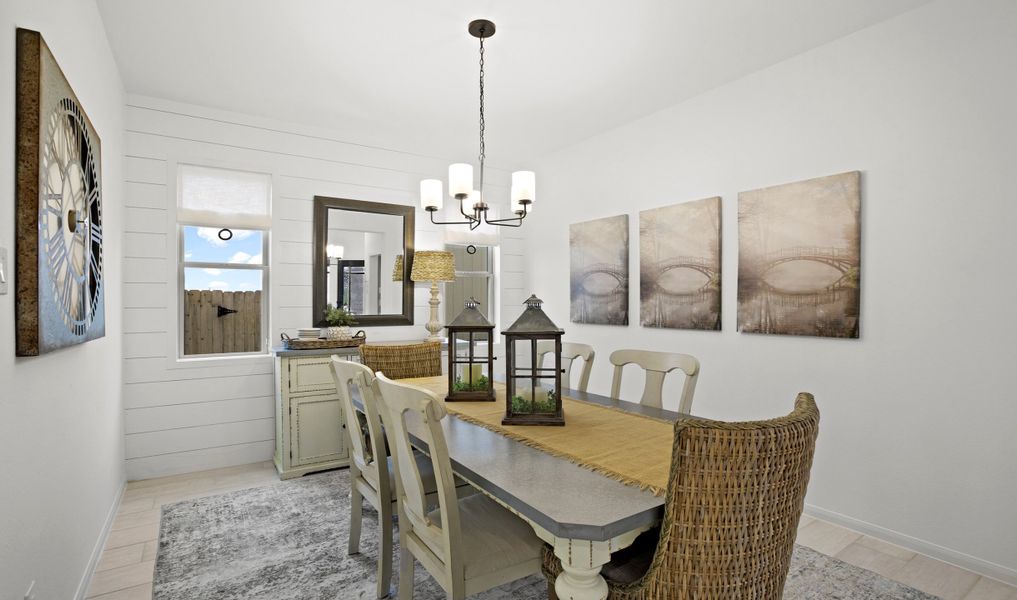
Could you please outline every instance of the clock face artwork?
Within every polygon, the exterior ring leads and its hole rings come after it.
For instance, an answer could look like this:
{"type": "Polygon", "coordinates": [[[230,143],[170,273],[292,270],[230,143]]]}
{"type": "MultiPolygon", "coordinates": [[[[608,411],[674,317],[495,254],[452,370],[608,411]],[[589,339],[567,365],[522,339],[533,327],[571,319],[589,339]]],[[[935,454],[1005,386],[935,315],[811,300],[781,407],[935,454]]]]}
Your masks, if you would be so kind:
{"type": "Polygon", "coordinates": [[[17,356],[35,356],[105,336],[103,229],[100,138],[48,46],[38,32],[21,28],[17,29],[16,76],[16,244],[15,349],[17,356]]]}
{"type": "Polygon", "coordinates": [[[80,336],[84,334],[98,311],[102,284],[102,219],[96,160],[80,108],[71,98],[64,98],[56,106],[45,123],[40,169],[41,173],[40,232],[46,255],[46,267],[50,272],[50,289],[63,322],[71,333],[80,336]]]}

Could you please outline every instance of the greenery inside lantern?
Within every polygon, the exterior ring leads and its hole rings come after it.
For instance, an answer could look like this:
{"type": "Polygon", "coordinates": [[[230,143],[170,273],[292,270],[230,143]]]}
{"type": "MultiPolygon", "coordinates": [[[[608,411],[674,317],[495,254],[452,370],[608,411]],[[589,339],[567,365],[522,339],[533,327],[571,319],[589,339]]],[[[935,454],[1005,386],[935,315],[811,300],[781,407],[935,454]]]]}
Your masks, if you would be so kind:
{"type": "Polygon", "coordinates": [[[506,374],[506,412],[502,422],[505,425],[564,425],[561,392],[562,388],[561,341],[563,330],[558,328],[541,309],[542,301],[533,294],[525,303],[526,308],[521,316],[501,334],[505,336],[506,374]],[[544,340],[554,341],[553,366],[543,367],[537,349],[539,342],[544,340]]]}
{"type": "Polygon", "coordinates": [[[448,336],[448,390],[447,401],[492,401],[496,400],[493,382],[493,335],[494,327],[478,309],[479,302],[471,297],[466,301],[464,310],[447,326],[448,336]]]}

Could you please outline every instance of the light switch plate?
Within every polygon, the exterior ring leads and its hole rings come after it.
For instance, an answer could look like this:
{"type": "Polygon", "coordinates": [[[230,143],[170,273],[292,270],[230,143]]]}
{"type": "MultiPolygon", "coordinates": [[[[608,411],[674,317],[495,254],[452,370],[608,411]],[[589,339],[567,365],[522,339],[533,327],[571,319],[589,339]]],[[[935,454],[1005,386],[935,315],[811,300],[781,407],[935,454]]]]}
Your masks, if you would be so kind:
{"type": "Polygon", "coordinates": [[[10,275],[7,260],[7,248],[0,248],[0,295],[7,294],[8,292],[8,282],[10,275]]]}

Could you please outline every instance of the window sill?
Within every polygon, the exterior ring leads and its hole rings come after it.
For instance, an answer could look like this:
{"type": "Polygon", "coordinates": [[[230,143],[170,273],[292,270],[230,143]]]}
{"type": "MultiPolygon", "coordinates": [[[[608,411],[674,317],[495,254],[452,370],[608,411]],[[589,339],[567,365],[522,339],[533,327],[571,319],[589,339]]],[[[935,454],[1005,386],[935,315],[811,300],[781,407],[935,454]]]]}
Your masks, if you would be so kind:
{"type": "Polygon", "coordinates": [[[267,352],[255,353],[236,354],[220,356],[180,357],[173,359],[169,359],[169,368],[182,369],[210,367],[251,362],[271,361],[273,357],[271,353],[267,352]]]}

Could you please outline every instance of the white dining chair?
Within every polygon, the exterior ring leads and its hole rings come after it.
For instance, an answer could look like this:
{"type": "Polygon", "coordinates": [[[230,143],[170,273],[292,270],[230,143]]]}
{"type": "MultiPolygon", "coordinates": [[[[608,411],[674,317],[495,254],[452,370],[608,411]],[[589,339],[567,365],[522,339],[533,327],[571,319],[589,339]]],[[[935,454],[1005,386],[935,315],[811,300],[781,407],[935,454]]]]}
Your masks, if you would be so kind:
{"type": "Polygon", "coordinates": [[[443,404],[436,395],[426,389],[392,381],[379,372],[377,381],[381,394],[381,409],[394,459],[399,526],[400,560],[398,600],[412,600],[413,594],[414,559],[418,560],[445,591],[449,600],[458,600],[540,571],[542,543],[530,526],[501,505],[482,494],[457,499],[445,435],[441,421],[447,414],[443,404]],[[409,434],[409,422],[415,423],[414,434],[427,445],[438,490],[438,510],[429,511],[424,496],[420,465],[412,456],[409,434]]]}
{"type": "MultiPolygon", "coordinates": [[[[563,367],[565,371],[563,379],[566,383],[565,387],[571,387],[571,370],[577,359],[582,359],[583,363],[578,385],[575,389],[585,392],[587,390],[595,356],[595,352],[592,346],[586,344],[562,342],[562,357],[563,367]]],[[[537,341],[537,351],[538,363],[542,365],[546,354],[553,353],[555,344],[553,340],[537,341]]]]}
{"type": "Polygon", "coordinates": [[[675,370],[681,370],[685,375],[678,411],[685,414],[690,414],[696,385],[700,369],[699,361],[691,355],[628,349],[615,350],[608,359],[614,366],[611,391],[611,397],[620,400],[621,381],[624,367],[629,364],[635,364],[645,370],[645,382],[640,404],[662,409],[662,388],[667,374],[675,370]]]}
{"type": "MultiPolygon", "coordinates": [[[[385,435],[378,410],[378,391],[375,376],[367,366],[333,356],[331,365],[334,380],[343,411],[350,455],[351,508],[348,554],[359,554],[363,500],[367,501],[377,510],[380,542],[377,575],[377,598],[389,596],[392,570],[392,550],[393,538],[392,527],[393,503],[395,499],[395,475],[386,451],[385,435]],[[358,410],[353,401],[351,386],[357,387],[363,410],[358,410]]],[[[419,453],[414,453],[421,479],[421,490],[433,500],[436,487],[430,459],[419,453]]]]}

